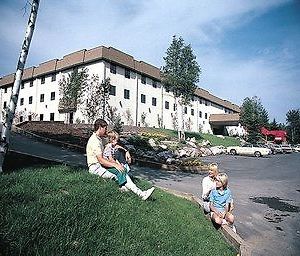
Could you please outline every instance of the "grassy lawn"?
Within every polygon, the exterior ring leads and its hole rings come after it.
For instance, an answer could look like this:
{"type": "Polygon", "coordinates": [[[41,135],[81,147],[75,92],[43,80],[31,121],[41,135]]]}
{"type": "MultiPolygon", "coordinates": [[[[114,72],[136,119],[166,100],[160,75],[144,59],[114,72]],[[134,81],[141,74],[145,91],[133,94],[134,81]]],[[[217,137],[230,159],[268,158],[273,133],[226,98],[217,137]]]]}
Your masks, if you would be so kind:
{"type": "MultiPolygon", "coordinates": [[[[186,200],[179,198],[156,189],[151,200],[145,202],[130,192],[124,193],[119,192],[116,184],[112,181],[106,181],[83,170],[62,166],[45,168],[25,169],[18,172],[0,176],[0,255],[159,255],[236,255],[235,250],[225,242],[220,233],[215,230],[210,222],[206,220],[204,216],[197,206],[186,200]]],[[[138,185],[144,188],[151,187],[146,182],[138,181],[138,185]]]]}
{"type": "MultiPolygon", "coordinates": [[[[237,138],[233,137],[225,136],[221,138],[215,135],[202,133],[192,132],[185,132],[186,138],[190,138],[194,137],[198,143],[200,143],[204,140],[206,140],[210,141],[212,147],[213,146],[222,145],[226,147],[229,146],[233,146],[240,145],[240,141],[237,138]]],[[[148,136],[149,137],[156,137],[162,139],[173,138],[173,139],[178,137],[177,133],[178,132],[174,130],[155,128],[149,128],[148,127],[147,132],[141,133],[148,136]]]]}

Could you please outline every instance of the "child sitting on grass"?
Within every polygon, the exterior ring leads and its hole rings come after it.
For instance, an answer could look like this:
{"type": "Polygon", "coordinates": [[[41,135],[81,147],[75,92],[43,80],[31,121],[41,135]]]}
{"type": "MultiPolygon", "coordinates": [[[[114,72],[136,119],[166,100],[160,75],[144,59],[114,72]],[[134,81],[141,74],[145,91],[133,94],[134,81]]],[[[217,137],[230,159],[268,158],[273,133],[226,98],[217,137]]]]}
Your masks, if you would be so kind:
{"type": "Polygon", "coordinates": [[[130,170],[129,164],[131,163],[131,156],[128,150],[119,145],[118,146],[119,134],[115,131],[108,131],[107,135],[109,142],[105,147],[103,154],[103,156],[107,158],[110,161],[116,161],[122,165],[126,170],[127,174],[130,170]]]}
{"type": "Polygon", "coordinates": [[[228,177],[226,173],[219,173],[216,177],[216,188],[211,191],[210,196],[210,205],[211,215],[212,221],[218,225],[227,224],[228,224],[232,227],[234,232],[236,232],[236,230],[234,226],[233,227],[234,217],[231,210],[233,209],[230,205],[232,201],[232,195],[230,189],[226,186],[228,186],[228,177]]]}

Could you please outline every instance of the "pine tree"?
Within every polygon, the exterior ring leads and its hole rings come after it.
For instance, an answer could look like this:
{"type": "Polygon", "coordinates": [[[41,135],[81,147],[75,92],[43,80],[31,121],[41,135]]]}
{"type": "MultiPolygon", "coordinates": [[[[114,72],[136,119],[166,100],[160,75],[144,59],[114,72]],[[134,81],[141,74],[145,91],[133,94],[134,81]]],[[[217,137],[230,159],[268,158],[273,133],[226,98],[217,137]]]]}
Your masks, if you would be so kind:
{"type": "Polygon", "coordinates": [[[248,135],[247,137],[247,141],[254,144],[258,142],[261,138],[261,128],[267,124],[268,124],[268,114],[258,97],[255,96],[251,98],[248,97],[244,99],[241,109],[240,120],[241,124],[244,126],[247,131],[248,135]]]}
{"type": "Polygon", "coordinates": [[[196,83],[199,81],[199,77],[201,72],[200,67],[197,62],[194,54],[190,44],[186,46],[182,37],[177,38],[174,34],[172,42],[166,52],[166,56],[163,58],[165,62],[165,66],[163,66],[161,71],[162,75],[163,84],[165,88],[173,93],[175,98],[175,108],[177,113],[178,125],[178,135],[180,140],[182,134],[184,135],[184,123],[183,105],[188,105],[191,101],[193,97],[195,91],[197,87],[196,83]],[[180,105],[180,108],[177,106],[180,105]]]}

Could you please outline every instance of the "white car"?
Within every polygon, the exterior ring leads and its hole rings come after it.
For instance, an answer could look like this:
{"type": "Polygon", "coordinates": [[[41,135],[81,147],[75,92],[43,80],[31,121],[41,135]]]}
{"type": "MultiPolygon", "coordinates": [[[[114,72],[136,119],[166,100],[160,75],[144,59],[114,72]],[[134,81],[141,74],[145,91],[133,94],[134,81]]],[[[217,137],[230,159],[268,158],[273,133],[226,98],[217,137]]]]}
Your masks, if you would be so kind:
{"type": "Polygon", "coordinates": [[[296,144],[298,145],[294,145],[292,148],[294,152],[300,152],[300,144],[296,144]]]}
{"type": "Polygon", "coordinates": [[[288,154],[293,152],[293,151],[292,147],[288,144],[282,144],[281,147],[283,151],[284,154],[288,154]]]}
{"type": "Polygon", "coordinates": [[[227,153],[234,155],[246,155],[259,157],[264,156],[271,154],[271,150],[268,148],[263,147],[255,146],[251,144],[246,144],[242,146],[233,146],[227,147],[227,153]]]}

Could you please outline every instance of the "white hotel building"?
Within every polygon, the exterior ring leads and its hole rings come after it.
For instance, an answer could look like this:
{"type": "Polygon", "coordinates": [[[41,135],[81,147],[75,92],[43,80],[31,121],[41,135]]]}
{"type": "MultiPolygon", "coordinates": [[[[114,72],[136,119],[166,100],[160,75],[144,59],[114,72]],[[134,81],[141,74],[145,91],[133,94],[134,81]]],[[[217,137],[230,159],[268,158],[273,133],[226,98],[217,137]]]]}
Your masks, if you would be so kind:
{"type": "MultiPolygon", "coordinates": [[[[125,125],[129,125],[157,127],[161,126],[168,129],[174,129],[173,118],[176,114],[174,110],[174,98],[172,93],[166,91],[161,83],[160,69],[142,61],[138,61],[129,55],[111,47],[100,46],[89,50],[81,50],[67,55],[60,59],[55,59],[42,63],[37,67],[31,67],[24,69],[15,118],[16,122],[21,122],[29,120],[42,121],[67,121],[71,123],[82,123],[86,121],[79,108],[74,113],[62,113],[59,109],[59,79],[76,69],[87,68],[89,75],[95,74],[99,76],[100,81],[110,77],[111,87],[109,105],[116,108],[125,125]]],[[[231,102],[221,99],[200,88],[195,91],[194,98],[190,105],[184,107],[186,130],[223,134],[225,127],[238,125],[240,108],[231,102]]],[[[14,81],[14,73],[0,78],[0,107],[1,111],[8,106],[14,81]]]]}

